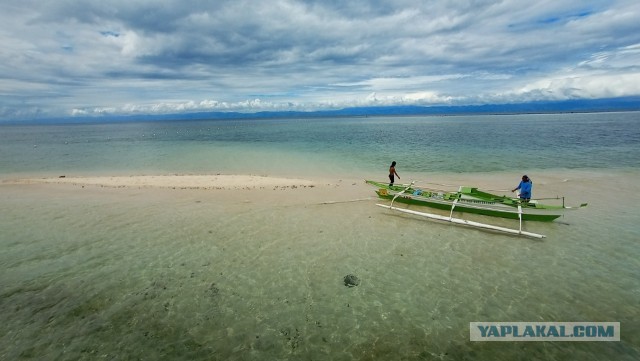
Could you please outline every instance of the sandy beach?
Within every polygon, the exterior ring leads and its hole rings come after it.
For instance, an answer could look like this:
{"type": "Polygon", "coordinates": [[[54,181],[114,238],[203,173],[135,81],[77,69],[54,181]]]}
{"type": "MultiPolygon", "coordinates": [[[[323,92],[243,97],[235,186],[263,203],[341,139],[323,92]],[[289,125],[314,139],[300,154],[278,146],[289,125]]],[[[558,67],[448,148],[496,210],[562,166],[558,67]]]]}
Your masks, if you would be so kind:
{"type": "MultiPolygon", "coordinates": [[[[179,189],[224,190],[278,189],[290,188],[309,188],[329,186],[364,184],[364,178],[385,181],[383,177],[372,175],[365,175],[360,180],[350,177],[342,178],[337,176],[330,178],[310,177],[306,178],[294,177],[282,177],[267,175],[225,174],[177,174],[143,175],[125,175],[34,176],[13,176],[0,179],[0,184],[11,185],[52,184],[63,184],[81,186],[94,186],[116,188],[156,188],[179,189]]],[[[488,174],[481,173],[467,174],[444,173],[438,175],[407,173],[395,184],[407,184],[413,181],[419,187],[447,190],[456,190],[461,185],[472,185],[487,190],[503,192],[509,192],[513,185],[517,185],[520,175],[512,172],[495,172],[488,174]]],[[[536,190],[567,191],[563,185],[570,185],[586,175],[592,179],[594,175],[600,178],[602,174],[590,174],[583,171],[575,170],[560,173],[552,172],[542,172],[536,175],[536,190]]]]}
{"type": "Polygon", "coordinates": [[[188,201],[205,202],[213,202],[233,212],[233,207],[240,204],[253,207],[266,208],[273,206],[303,206],[368,201],[377,199],[372,187],[365,184],[364,179],[344,179],[281,177],[258,175],[228,174],[202,174],[198,175],[184,174],[165,175],[139,175],[117,176],[94,175],[74,176],[33,176],[25,177],[13,176],[0,180],[0,193],[10,192],[38,194],[42,200],[61,197],[71,203],[78,202],[82,203],[96,196],[107,195],[113,199],[120,199],[124,197],[143,197],[177,203],[188,201]]]}
{"type": "Polygon", "coordinates": [[[38,178],[24,178],[2,181],[6,184],[68,184],[86,186],[99,186],[117,188],[142,188],[140,187],[191,189],[217,189],[221,190],[281,188],[314,187],[318,183],[305,179],[286,178],[252,175],[226,175],[218,174],[216,175],[146,175],[70,177],[65,176],[38,178]]]}
{"type": "MultiPolygon", "coordinates": [[[[378,199],[374,192],[374,188],[364,182],[365,178],[384,181],[378,176],[365,175],[360,179],[353,178],[285,177],[266,175],[234,174],[180,174],[132,175],[99,175],[87,174],[74,176],[53,176],[49,175],[31,176],[6,176],[0,179],[0,185],[28,191],[37,188],[43,192],[44,197],[69,190],[78,189],[88,190],[111,189],[125,191],[146,191],[161,197],[170,197],[175,199],[188,198],[187,193],[179,194],[171,194],[175,191],[194,190],[199,197],[209,197],[231,204],[239,201],[268,204],[272,202],[303,205],[371,200],[372,204],[378,199]]],[[[614,184],[621,181],[618,176],[626,173],[610,174],[578,170],[560,172],[548,171],[535,173],[534,184],[535,198],[553,198],[559,195],[565,196],[569,205],[576,205],[589,201],[585,196],[594,185],[603,183],[614,184]]],[[[510,190],[516,186],[520,175],[512,172],[467,174],[444,173],[435,175],[414,173],[405,173],[397,184],[408,184],[414,181],[416,188],[444,191],[456,191],[460,185],[472,186],[501,195],[514,195],[510,190]]],[[[627,187],[623,180],[619,187],[627,187]]],[[[75,198],[82,195],[73,193],[75,198]]]]}

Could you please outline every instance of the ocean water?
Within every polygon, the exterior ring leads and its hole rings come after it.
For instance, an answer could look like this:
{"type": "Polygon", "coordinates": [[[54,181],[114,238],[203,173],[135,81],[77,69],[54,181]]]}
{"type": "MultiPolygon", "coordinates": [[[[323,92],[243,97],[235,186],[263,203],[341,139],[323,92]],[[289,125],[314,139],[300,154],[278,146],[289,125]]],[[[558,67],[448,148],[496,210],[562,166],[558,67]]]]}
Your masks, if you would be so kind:
{"type": "Polygon", "coordinates": [[[640,112],[624,113],[556,114],[481,116],[344,118],[189,121],[99,124],[0,126],[0,174],[23,173],[41,174],[45,172],[56,173],[168,173],[251,172],[297,174],[358,176],[364,172],[373,173],[385,172],[392,159],[398,161],[398,172],[490,172],[512,170],[520,171],[555,168],[578,169],[640,168],[640,112]]]}
{"type": "MultiPolygon", "coordinates": [[[[69,185],[0,185],[0,360],[135,360],[636,360],[640,358],[640,184],[640,113],[589,114],[223,121],[27,126],[0,126],[0,176],[6,180],[21,176],[149,174],[259,174],[317,179],[320,185],[312,189],[226,191],[85,187],[69,185]],[[547,235],[544,240],[527,239],[415,219],[376,207],[372,188],[363,184],[362,178],[385,178],[389,161],[396,160],[402,181],[416,179],[445,184],[471,184],[509,190],[526,171],[534,182],[534,196],[566,195],[568,204],[589,203],[587,208],[568,213],[556,223],[526,222],[525,229],[547,235]],[[469,342],[469,321],[604,321],[621,322],[621,342],[469,342]],[[354,273],[362,282],[356,287],[344,287],[343,276],[354,273]]],[[[498,225],[514,227],[508,220],[495,220],[498,225]]]]}

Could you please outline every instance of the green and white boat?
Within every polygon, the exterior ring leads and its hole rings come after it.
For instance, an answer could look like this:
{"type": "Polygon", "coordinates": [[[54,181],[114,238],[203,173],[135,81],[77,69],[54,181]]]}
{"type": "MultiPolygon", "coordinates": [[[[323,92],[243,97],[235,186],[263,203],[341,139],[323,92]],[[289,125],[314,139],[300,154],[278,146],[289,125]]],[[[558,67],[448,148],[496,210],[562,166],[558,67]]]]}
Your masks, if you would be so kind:
{"type": "MultiPolygon", "coordinates": [[[[522,230],[522,221],[529,221],[550,222],[562,216],[564,210],[581,208],[587,205],[583,204],[579,207],[568,207],[564,205],[564,199],[560,197],[553,198],[563,203],[557,205],[540,203],[539,200],[533,199],[528,202],[524,202],[517,198],[497,195],[480,190],[474,187],[460,186],[457,191],[441,191],[421,188],[414,186],[415,182],[390,186],[388,183],[366,180],[367,183],[378,188],[376,192],[380,198],[393,201],[390,206],[383,205],[379,206],[399,211],[452,222],[476,226],[475,222],[466,221],[461,219],[453,218],[453,212],[470,213],[488,216],[520,220],[520,230],[510,230],[519,234],[537,237],[542,235],[526,234],[522,230]],[[405,208],[393,207],[394,202],[402,203],[412,206],[423,206],[450,212],[450,217],[445,217],[421,212],[405,208]]],[[[486,228],[494,229],[493,226],[481,224],[486,228]]],[[[502,231],[506,229],[496,229],[502,231]]]]}

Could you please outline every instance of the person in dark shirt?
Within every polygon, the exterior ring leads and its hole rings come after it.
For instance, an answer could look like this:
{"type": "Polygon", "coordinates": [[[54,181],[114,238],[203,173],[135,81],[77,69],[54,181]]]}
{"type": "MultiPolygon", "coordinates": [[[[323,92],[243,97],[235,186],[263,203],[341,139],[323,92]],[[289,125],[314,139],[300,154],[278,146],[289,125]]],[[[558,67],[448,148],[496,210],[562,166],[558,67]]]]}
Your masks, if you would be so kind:
{"type": "Polygon", "coordinates": [[[399,180],[400,178],[395,169],[396,163],[397,162],[393,161],[389,169],[389,176],[390,182],[389,187],[393,186],[394,182],[394,176],[397,176],[399,180]]]}

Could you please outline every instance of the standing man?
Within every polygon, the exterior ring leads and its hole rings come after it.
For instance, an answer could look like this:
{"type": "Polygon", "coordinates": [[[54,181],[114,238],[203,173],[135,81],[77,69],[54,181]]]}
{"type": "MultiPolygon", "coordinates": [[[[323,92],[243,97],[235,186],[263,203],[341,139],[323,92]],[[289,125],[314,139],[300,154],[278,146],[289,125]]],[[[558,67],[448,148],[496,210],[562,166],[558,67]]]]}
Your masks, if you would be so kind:
{"type": "Polygon", "coordinates": [[[389,169],[389,176],[390,182],[389,187],[393,186],[394,182],[394,176],[397,176],[399,180],[400,178],[395,169],[396,163],[395,161],[392,161],[391,165],[389,169]]]}

